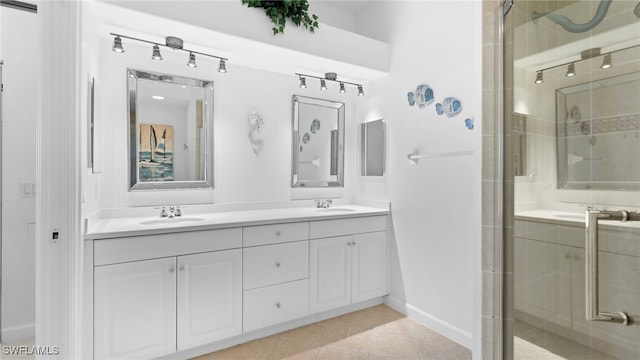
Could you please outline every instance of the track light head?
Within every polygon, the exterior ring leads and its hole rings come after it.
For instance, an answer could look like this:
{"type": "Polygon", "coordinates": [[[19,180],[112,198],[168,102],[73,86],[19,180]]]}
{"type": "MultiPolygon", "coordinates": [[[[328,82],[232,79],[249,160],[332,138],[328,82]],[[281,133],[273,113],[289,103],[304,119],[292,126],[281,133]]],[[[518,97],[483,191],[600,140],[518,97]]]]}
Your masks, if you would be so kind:
{"type": "Polygon", "coordinates": [[[125,51],[122,46],[122,39],[119,37],[121,36],[115,36],[113,44],[112,49],[114,52],[121,53],[125,52],[125,51]]]}
{"type": "Polygon", "coordinates": [[[541,71],[537,71],[537,72],[535,83],[537,84],[539,84],[543,83],[543,71],[539,70],[541,71]]]}
{"type": "Polygon", "coordinates": [[[574,63],[570,63],[567,68],[567,72],[565,74],[566,77],[570,77],[575,76],[575,65],[574,63]]]}
{"type": "Polygon", "coordinates": [[[157,44],[153,46],[153,50],[152,57],[150,57],[154,60],[161,60],[163,59],[161,54],[160,51],[159,47],[157,44]]]}
{"type": "Polygon", "coordinates": [[[320,79],[320,90],[327,90],[326,82],[325,79],[320,79]]]}
{"type": "Polygon", "coordinates": [[[305,77],[300,76],[300,83],[299,87],[301,88],[305,88],[307,87],[306,82],[306,81],[305,77]]]}
{"type": "Polygon", "coordinates": [[[601,67],[603,69],[608,69],[612,67],[612,58],[610,53],[604,56],[603,61],[601,67]]]}
{"type": "Polygon", "coordinates": [[[189,58],[189,62],[188,60],[187,66],[194,68],[197,67],[195,56],[195,54],[191,53],[190,52],[189,58]]]}
{"type": "Polygon", "coordinates": [[[358,96],[363,96],[366,94],[364,94],[362,85],[359,85],[357,86],[358,90],[358,96]]]}
{"type": "Polygon", "coordinates": [[[340,82],[340,86],[339,93],[346,93],[346,90],[343,82],[340,82]]]}
{"type": "Polygon", "coordinates": [[[218,72],[222,73],[226,73],[227,72],[225,59],[220,59],[219,68],[218,67],[218,72]]]}

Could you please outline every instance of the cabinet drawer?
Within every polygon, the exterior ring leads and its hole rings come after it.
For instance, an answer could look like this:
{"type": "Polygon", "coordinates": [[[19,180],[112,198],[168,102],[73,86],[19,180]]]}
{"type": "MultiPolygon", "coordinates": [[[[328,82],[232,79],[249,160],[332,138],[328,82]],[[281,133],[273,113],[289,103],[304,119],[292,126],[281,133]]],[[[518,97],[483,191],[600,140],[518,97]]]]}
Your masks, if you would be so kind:
{"type": "Polygon", "coordinates": [[[311,239],[339,236],[360,233],[383,231],[387,229],[387,215],[382,215],[378,216],[374,216],[331,220],[311,221],[309,231],[311,239]]]}
{"type": "Polygon", "coordinates": [[[289,242],[308,239],[309,231],[309,222],[301,222],[297,223],[293,223],[266,225],[243,227],[243,245],[247,247],[272,244],[278,243],[289,242]]]}
{"type": "Polygon", "coordinates": [[[284,322],[309,315],[309,280],[305,279],[277,285],[244,291],[243,322],[243,331],[246,332],[284,322]]]}
{"type": "Polygon", "coordinates": [[[222,250],[242,247],[242,235],[240,227],[225,229],[166,234],[140,236],[98,240],[94,240],[94,265],[98,266],[108,264],[174,256],[204,252],[222,250]]]}
{"type": "Polygon", "coordinates": [[[288,243],[247,248],[243,249],[243,286],[245,290],[306,278],[308,278],[309,264],[309,244],[307,240],[288,243]]]}

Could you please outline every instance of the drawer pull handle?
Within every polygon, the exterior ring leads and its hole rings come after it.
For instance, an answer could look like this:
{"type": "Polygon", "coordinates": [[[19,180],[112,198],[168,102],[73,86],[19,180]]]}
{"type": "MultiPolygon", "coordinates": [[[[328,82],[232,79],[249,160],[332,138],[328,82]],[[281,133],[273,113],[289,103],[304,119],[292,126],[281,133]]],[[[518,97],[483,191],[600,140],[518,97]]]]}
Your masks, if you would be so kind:
{"type": "Polygon", "coordinates": [[[280,262],[276,262],[275,264],[277,268],[278,266],[278,269],[281,265],[281,263],[280,262]]]}
{"type": "Polygon", "coordinates": [[[279,302],[276,303],[276,308],[279,308],[277,309],[281,308],[281,303],[279,302]]]}

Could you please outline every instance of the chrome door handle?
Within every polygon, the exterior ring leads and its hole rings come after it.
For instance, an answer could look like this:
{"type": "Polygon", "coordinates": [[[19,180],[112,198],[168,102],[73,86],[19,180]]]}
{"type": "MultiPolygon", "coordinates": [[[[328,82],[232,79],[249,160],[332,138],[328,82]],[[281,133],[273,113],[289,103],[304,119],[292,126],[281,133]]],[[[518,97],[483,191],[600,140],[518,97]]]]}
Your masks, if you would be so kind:
{"type": "Polygon", "coordinates": [[[623,312],[605,312],[599,310],[598,255],[598,220],[629,221],[640,221],[640,213],[621,211],[587,210],[586,215],[585,230],[586,234],[585,241],[585,258],[586,282],[585,286],[586,292],[586,319],[592,321],[606,321],[618,323],[625,325],[630,325],[630,319],[629,315],[623,312]]]}

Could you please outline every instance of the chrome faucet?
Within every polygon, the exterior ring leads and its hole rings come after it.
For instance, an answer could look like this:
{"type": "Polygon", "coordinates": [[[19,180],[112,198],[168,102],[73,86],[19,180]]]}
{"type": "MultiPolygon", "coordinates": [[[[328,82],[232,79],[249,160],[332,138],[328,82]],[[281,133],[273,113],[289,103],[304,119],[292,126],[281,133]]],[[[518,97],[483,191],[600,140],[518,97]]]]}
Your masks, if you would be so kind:
{"type": "Polygon", "coordinates": [[[325,200],[316,200],[316,208],[325,208],[325,209],[330,207],[332,203],[332,201],[331,199],[327,199],[325,200]]]}
{"type": "Polygon", "coordinates": [[[170,206],[168,212],[165,206],[164,205],[161,209],[160,217],[163,218],[170,218],[183,216],[180,209],[180,206],[170,206]]]}

